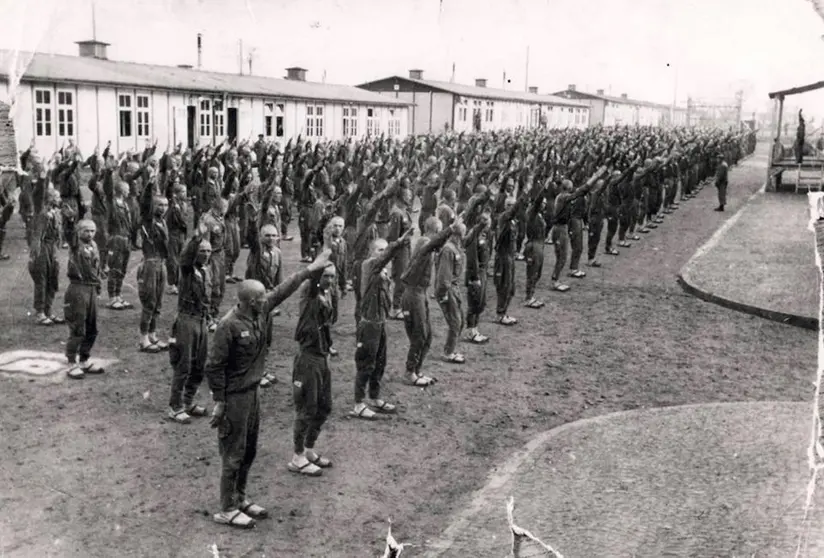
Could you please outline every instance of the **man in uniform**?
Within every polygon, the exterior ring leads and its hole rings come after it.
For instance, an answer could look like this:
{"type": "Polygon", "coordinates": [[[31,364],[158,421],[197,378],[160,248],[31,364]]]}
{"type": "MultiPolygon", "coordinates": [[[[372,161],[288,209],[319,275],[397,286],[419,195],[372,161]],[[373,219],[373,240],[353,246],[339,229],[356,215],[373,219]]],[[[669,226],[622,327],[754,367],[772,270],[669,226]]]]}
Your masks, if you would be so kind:
{"type": "Polygon", "coordinates": [[[717,164],[715,178],[715,184],[717,191],[719,204],[715,211],[723,212],[726,204],[726,195],[728,183],[728,166],[727,162],[720,153],[717,156],[717,164]]]}
{"type": "Polygon", "coordinates": [[[329,263],[330,252],[324,251],[307,267],[293,274],[268,294],[260,282],[246,279],[238,286],[238,304],[221,319],[216,329],[209,352],[205,372],[215,403],[211,421],[212,427],[217,428],[222,467],[220,487],[221,511],[213,516],[216,522],[237,527],[248,528],[254,526],[256,518],[267,517],[267,510],[249,501],[246,496],[246,487],[250,469],[256,455],[260,421],[258,388],[264,373],[264,359],[271,341],[271,312],[299,288],[314,272],[324,269],[329,263]]]}
{"type": "Polygon", "coordinates": [[[65,293],[64,302],[64,315],[69,327],[69,336],[66,346],[66,355],[71,368],[68,373],[68,378],[81,379],[87,374],[100,374],[104,372],[103,368],[89,360],[90,354],[98,334],[97,321],[97,298],[100,291],[103,274],[100,255],[94,239],[96,232],[96,226],[93,221],[83,219],[78,222],[75,228],[75,233],[70,239],[67,273],[70,283],[65,293]],[[79,355],[79,365],[76,359],[79,355]]]}

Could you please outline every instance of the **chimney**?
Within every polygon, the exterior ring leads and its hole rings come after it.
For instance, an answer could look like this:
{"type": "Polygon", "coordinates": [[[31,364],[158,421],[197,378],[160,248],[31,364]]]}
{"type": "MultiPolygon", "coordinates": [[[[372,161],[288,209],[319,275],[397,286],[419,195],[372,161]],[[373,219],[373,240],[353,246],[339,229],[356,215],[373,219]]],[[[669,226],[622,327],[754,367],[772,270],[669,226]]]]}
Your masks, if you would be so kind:
{"type": "Polygon", "coordinates": [[[287,73],[286,79],[296,81],[306,81],[306,74],[307,70],[303,68],[297,67],[291,67],[286,69],[287,73]]]}
{"type": "Polygon", "coordinates": [[[478,87],[485,88],[486,86],[487,80],[482,78],[479,78],[475,80],[475,86],[478,87]]]}
{"type": "Polygon", "coordinates": [[[572,84],[568,85],[568,91],[576,92],[576,86],[575,84],[572,84]]]}
{"type": "Polygon", "coordinates": [[[423,70],[419,69],[413,69],[409,70],[409,78],[412,79],[419,80],[423,80],[423,70]]]}
{"type": "Polygon", "coordinates": [[[197,69],[200,70],[202,66],[202,34],[198,32],[197,37],[197,69]]]}
{"type": "Polygon", "coordinates": [[[189,64],[180,64],[176,67],[183,69],[193,69],[193,66],[189,64]]]}
{"type": "Polygon", "coordinates": [[[94,58],[104,60],[108,60],[107,53],[107,47],[111,45],[108,43],[102,42],[95,40],[87,40],[85,41],[79,41],[75,43],[79,46],[79,56],[82,57],[94,58]]]}
{"type": "Polygon", "coordinates": [[[628,97],[626,93],[623,93],[620,95],[622,99],[628,99],[628,97]]]}
{"type": "Polygon", "coordinates": [[[596,89],[596,94],[599,95],[603,96],[604,94],[604,89],[598,89],[597,91],[596,89]]]}
{"type": "Polygon", "coordinates": [[[536,86],[531,86],[528,88],[528,92],[534,94],[538,94],[538,87],[536,86]]]}

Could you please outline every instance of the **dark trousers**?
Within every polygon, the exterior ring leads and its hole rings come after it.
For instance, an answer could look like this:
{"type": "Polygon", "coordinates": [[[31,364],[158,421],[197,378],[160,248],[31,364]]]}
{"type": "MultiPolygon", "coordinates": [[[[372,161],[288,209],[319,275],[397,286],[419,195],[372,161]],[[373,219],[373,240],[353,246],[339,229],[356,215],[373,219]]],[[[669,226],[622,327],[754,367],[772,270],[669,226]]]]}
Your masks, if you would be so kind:
{"type": "Polygon", "coordinates": [[[673,179],[668,183],[665,196],[664,205],[666,208],[670,208],[674,203],[677,196],[679,180],[673,179]]]}
{"type": "Polygon", "coordinates": [[[611,208],[607,210],[607,232],[605,242],[605,249],[609,250],[612,248],[615,235],[618,229],[619,219],[619,212],[617,208],[611,208]]]}
{"type": "Polygon", "coordinates": [[[127,270],[131,252],[129,240],[123,236],[113,236],[109,238],[107,260],[108,273],[107,288],[109,297],[113,298],[121,295],[123,281],[127,270]]]}
{"type": "Polygon", "coordinates": [[[239,248],[246,247],[247,243],[246,239],[249,237],[248,232],[250,222],[249,217],[250,211],[245,204],[239,206],[237,210],[238,218],[237,217],[239,236],[239,248]]]}
{"type": "Polygon", "coordinates": [[[526,299],[529,300],[534,297],[535,289],[541,277],[544,263],[544,255],[543,250],[544,242],[541,238],[527,242],[524,252],[526,263],[526,299]]]}
{"type": "Polygon", "coordinates": [[[569,243],[569,233],[567,224],[556,224],[553,229],[552,236],[555,255],[555,264],[553,269],[552,278],[553,281],[558,281],[560,275],[567,263],[567,255],[569,243]]]}
{"type": "Polygon", "coordinates": [[[716,184],[719,206],[723,207],[726,203],[726,198],[727,186],[726,182],[721,184],[716,184]]]}
{"type": "Polygon", "coordinates": [[[646,209],[646,216],[648,221],[652,221],[653,219],[658,213],[661,207],[662,199],[662,191],[660,187],[656,188],[650,189],[648,195],[646,209]]]}
{"type": "Polygon", "coordinates": [[[457,347],[457,343],[464,326],[464,316],[460,294],[457,289],[450,289],[447,294],[447,301],[439,301],[448,329],[444,347],[444,355],[452,355],[457,347]]]}
{"type": "Polygon", "coordinates": [[[625,200],[622,204],[619,211],[619,222],[618,237],[621,242],[625,241],[627,233],[630,232],[634,210],[634,200],[625,200]]]}
{"type": "Polygon", "coordinates": [[[354,272],[354,245],[356,238],[356,231],[354,227],[346,226],[343,233],[343,237],[346,243],[345,273],[347,277],[351,279],[354,272]]]}
{"type": "Polygon", "coordinates": [[[34,284],[34,307],[37,313],[44,313],[47,317],[51,315],[53,302],[59,286],[59,263],[56,257],[54,244],[41,246],[41,250],[37,257],[29,262],[28,269],[34,284]]]}
{"type": "Polygon", "coordinates": [[[219,309],[225,293],[225,283],[226,275],[224,253],[222,250],[212,253],[210,260],[211,281],[212,279],[210,306],[211,316],[216,319],[219,314],[219,309]]]}
{"type": "Polygon", "coordinates": [[[408,266],[409,260],[408,252],[403,252],[394,258],[392,265],[391,272],[394,285],[393,292],[393,309],[400,309],[402,297],[404,290],[404,285],[401,278],[408,266]]]}
{"type": "Polygon", "coordinates": [[[355,301],[354,304],[354,317],[357,325],[361,319],[361,286],[362,260],[354,260],[353,265],[351,278],[352,282],[355,301]]]}
{"type": "Polygon", "coordinates": [[[176,341],[169,346],[169,357],[173,372],[169,405],[173,409],[188,408],[192,406],[197,391],[204,378],[204,371],[208,350],[208,323],[206,319],[180,313],[172,328],[172,336],[176,341]]]}
{"type": "Polygon", "coordinates": [[[168,244],[169,252],[166,262],[167,281],[170,286],[177,286],[179,281],[179,261],[183,246],[186,240],[186,235],[185,231],[170,231],[168,244]]]}
{"type": "Polygon", "coordinates": [[[498,254],[495,259],[494,268],[494,276],[497,298],[496,313],[500,316],[505,315],[514,296],[515,292],[515,260],[513,255],[506,254],[504,255],[498,254]]]}
{"type": "Polygon", "coordinates": [[[163,295],[166,279],[165,262],[160,258],[149,258],[140,263],[137,270],[138,294],[142,307],[140,323],[140,331],[143,335],[155,332],[157,322],[162,306],[163,295]]]}
{"type": "Polygon", "coordinates": [[[571,218],[569,225],[569,234],[571,251],[570,264],[570,270],[579,270],[580,261],[583,251],[583,223],[581,219],[575,218],[571,218]]]}
{"type": "Polygon", "coordinates": [[[75,363],[78,354],[81,362],[85,362],[89,357],[98,333],[97,322],[97,287],[92,285],[84,285],[71,283],[66,290],[64,297],[64,316],[69,328],[69,338],[66,345],[66,355],[70,363],[75,363]]]}
{"type": "Polygon", "coordinates": [[[296,413],[293,436],[294,450],[296,454],[301,454],[305,449],[313,449],[321,429],[332,409],[331,376],[327,357],[300,351],[294,360],[292,379],[293,396],[296,413]]]}
{"type": "Polygon", "coordinates": [[[471,328],[476,328],[479,323],[481,315],[485,309],[486,305],[486,298],[488,279],[486,271],[486,263],[479,265],[479,281],[476,283],[470,283],[467,287],[467,306],[466,327],[471,328]]]}
{"type": "Polygon", "coordinates": [[[595,260],[603,229],[604,219],[602,215],[593,215],[590,217],[587,243],[587,250],[588,260],[595,260]]]}
{"type": "Polygon", "coordinates": [[[240,254],[240,231],[237,218],[232,218],[225,221],[225,229],[226,233],[224,245],[226,272],[227,276],[234,276],[234,266],[240,254]]]}
{"type": "Polygon", "coordinates": [[[220,487],[221,507],[223,511],[237,510],[246,498],[246,489],[250,468],[256,457],[260,422],[258,389],[254,388],[243,393],[227,394],[225,404],[225,415],[218,428],[218,444],[222,463],[220,487]]]}
{"type": "Polygon", "coordinates": [[[302,258],[310,257],[313,237],[313,232],[311,225],[310,226],[312,208],[308,207],[301,207],[299,211],[298,220],[302,258]]]}
{"type": "Polygon", "coordinates": [[[355,353],[356,373],[354,398],[356,405],[364,400],[368,384],[369,399],[379,399],[381,382],[384,375],[386,363],[386,334],[384,322],[377,322],[366,320],[361,320],[357,327],[356,335],[357,341],[357,347],[355,353]]]}
{"type": "Polygon", "coordinates": [[[419,232],[423,235],[425,231],[425,227],[424,226],[427,219],[435,215],[434,211],[426,211],[421,209],[419,216],[418,224],[419,232]]]}
{"type": "Polygon", "coordinates": [[[524,247],[524,243],[526,238],[526,219],[519,219],[517,228],[518,230],[516,242],[517,249],[520,253],[522,247],[524,247]]]}
{"type": "Polygon", "coordinates": [[[408,374],[418,374],[431,345],[432,339],[429,305],[425,287],[411,287],[407,286],[404,291],[402,299],[402,306],[405,329],[410,344],[406,362],[406,370],[408,374]]]}
{"type": "MultiPolygon", "coordinates": [[[[643,227],[645,223],[645,219],[647,210],[647,206],[649,197],[649,190],[644,188],[641,198],[636,200],[636,211],[635,224],[641,227],[643,227]]],[[[634,231],[634,227],[630,229],[634,231]]]]}
{"type": "Polygon", "coordinates": [[[13,214],[14,209],[14,205],[10,203],[6,204],[1,211],[0,209],[0,254],[4,253],[3,252],[3,247],[6,235],[6,226],[13,214]]]}
{"type": "Polygon", "coordinates": [[[35,233],[35,219],[34,215],[21,213],[21,217],[24,223],[25,227],[25,235],[27,246],[31,246],[34,233],[35,233]]]}
{"type": "Polygon", "coordinates": [[[281,220],[281,234],[285,237],[287,234],[288,224],[292,221],[292,200],[291,196],[283,195],[280,206],[281,220]]]}

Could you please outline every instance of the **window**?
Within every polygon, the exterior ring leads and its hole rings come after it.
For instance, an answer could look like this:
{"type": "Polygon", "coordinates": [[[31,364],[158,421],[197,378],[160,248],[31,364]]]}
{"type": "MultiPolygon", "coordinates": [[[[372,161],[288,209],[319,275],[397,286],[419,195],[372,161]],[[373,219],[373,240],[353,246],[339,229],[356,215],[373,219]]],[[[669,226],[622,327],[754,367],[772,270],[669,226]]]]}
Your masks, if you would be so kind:
{"type": "Polygon", "coordinates": [[[494,103],[495,102],[489,101],[486,102],[485,121],[487,122],[491,122],[493,121],[494,103]]]}
{"type": "Polygon", "coordinates": [[[213,104],[214,114],[214,137],[222,138],[225,134],[224,125],[224,109],[222,100],[215,100],[213,104]]]}
{"type": "Polygon", "coordinates": [[[458,108],[458,120],[464,123],[467,119],[467,107],[463,106],[458,108]]]}
{"type": "Polygon", "coordinates": [[[380,123],[376,109],[372,108],[367,108],[367,135],[380,135],[380,123]]]}
{"type": "Polygon", "coordinates": [[[400,136],[400,119],[395,116],[395,110],[390,108],[390,116],[388,124],[388,137],[396,137],[400,136]]]}
{"type": "Polygon", "coordinates": [[[211,102],[207,99],[202,99],[200,102],[200,137],[211,137],[211,102]]]}
{"type": "Polygon", "coordinates": [[[539,124],[540,114],[540,108],[534,107],[530,109],[530,118],[529,127],[535,127],[539,124]]]}
{"type": "Polygon", "coordinates": [[[357,108],[353,107],[343,107],[343,137],[353,137],[357,136],[357,108]]]}
{"type": "Polygon", "coordinates": [[[37,137],[48,137],[52,136],[52,119],[51,96],[51,91],[47,90],[35,90],[35,129],[37,137]]]}
{"type": "Polygon", "coordinates": [[[264,135],[267,137],[271,137],[273,134],[273,121],[274,103],[264,103],[264,135]]]}
{"type": "Polygon", "coordinates": [[[132,137],[132,100],[131,95],[121,95],[118,96],[119,114],[119,125],[120,137],[132,137]]]}
{"type": "Polygon", "coordinates": [[[136,112],[137,116],[137,137],[146,138],[150,137],[149,114],[150,114],[149,99],[149,95],[136,95],[136,104],[137,108],[136,112]]]}
{"type": "Polygon", "coordinates": [[[74,117],[73,92],[59,91],[57,94],[58,107],[57,108],[57,126],[58,136],[62,138],[74,138],[74,117]]]}
{"type": "Polygon", "coordinates": [[[308,137],[323,137],[323,106],[307,105],[306,112],[306,132],[308,137]]]}
{"type": "Polygon", "coordinates": [[[285,104],[279,102],[276,106],[276,119],[275,117],[276,125],[276,136],[280,138],[284,136],[284,124],[285,104]]]}

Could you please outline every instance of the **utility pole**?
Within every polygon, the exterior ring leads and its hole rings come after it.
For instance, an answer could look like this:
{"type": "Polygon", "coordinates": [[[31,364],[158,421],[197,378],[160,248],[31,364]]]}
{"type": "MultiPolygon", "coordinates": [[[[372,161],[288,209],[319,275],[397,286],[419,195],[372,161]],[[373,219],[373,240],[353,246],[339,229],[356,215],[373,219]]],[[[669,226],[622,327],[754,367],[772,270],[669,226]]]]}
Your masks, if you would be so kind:
{"type": "Polygon", "coordinates": [[[93,30],[92,36],[93,40],[97,41],[96,28],[96,16],[95,1],[93,0],[91,1],[92,15],[92,28],[93,26],[92,32],[93,30]]]}
{"type": "Polygon", "coordinates": [[[530,48],[528,44],[526,52],[526,61],[525,82],[525,87],[524,91],[528,93],[529,81],[529,52],[530,48]]]}
{"type": "Polygon", "coordinates": [[[254,55],[257,49],[253,48],[251,48],[247,56],[248,67],[250,77],[252,74],[252,67],[254,55]]]}

